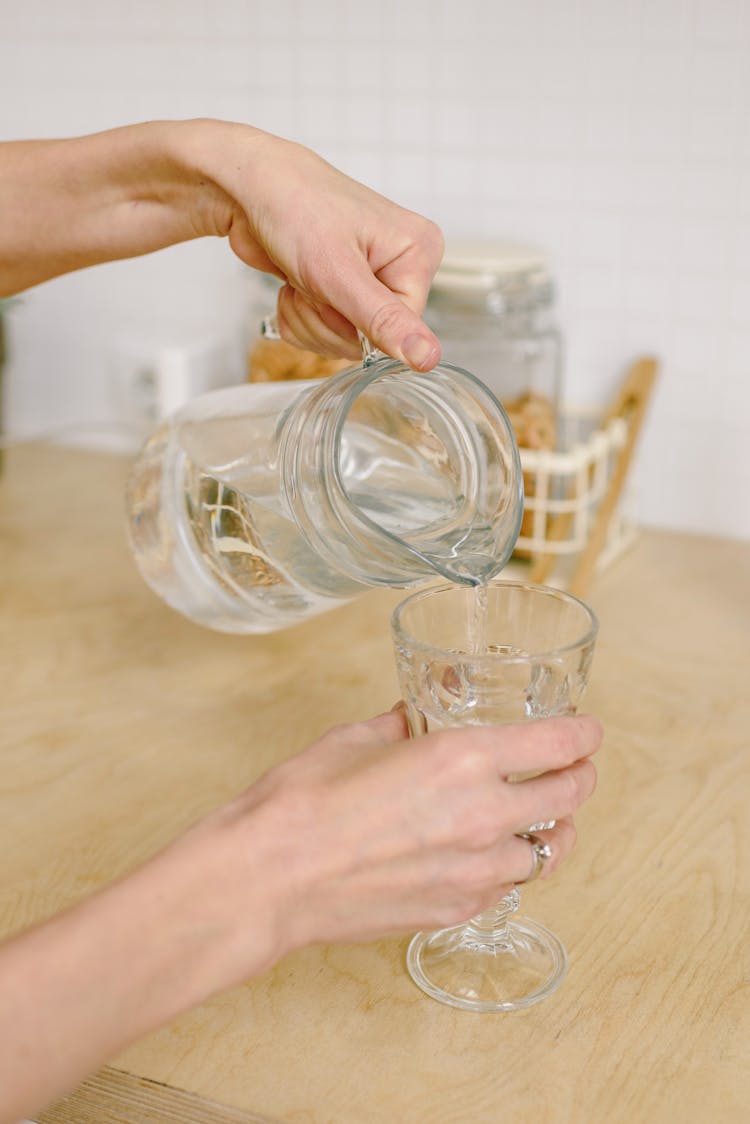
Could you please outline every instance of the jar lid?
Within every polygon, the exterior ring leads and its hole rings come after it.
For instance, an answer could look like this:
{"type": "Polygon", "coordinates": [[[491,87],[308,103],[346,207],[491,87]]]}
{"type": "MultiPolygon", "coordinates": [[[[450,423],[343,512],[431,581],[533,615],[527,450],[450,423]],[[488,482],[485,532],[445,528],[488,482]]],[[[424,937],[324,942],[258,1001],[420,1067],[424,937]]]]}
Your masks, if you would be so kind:
{"type": "Polygon", "coordinates": [[[432,292],[439,295],[462,296],[466,298],[480,297],[492,292],[552,292],[552,274],[544,253],[536,247],[521,243],[489,241],[457,241],[448,245],[432,284],[432,292]]]}

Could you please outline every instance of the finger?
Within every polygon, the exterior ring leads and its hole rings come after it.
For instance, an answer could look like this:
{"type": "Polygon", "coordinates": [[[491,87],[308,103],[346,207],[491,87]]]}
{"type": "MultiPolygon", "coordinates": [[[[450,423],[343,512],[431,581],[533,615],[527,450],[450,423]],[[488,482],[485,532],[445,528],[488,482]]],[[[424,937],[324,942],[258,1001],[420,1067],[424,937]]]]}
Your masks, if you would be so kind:
{"type": "Polygon", "coordinates": [[[409,733],[405,709],[402,702],[399,702],[389,711],[371,718],[362,724],[368,727],[383,744],[392,743],[408,739],[409,733]]]}
{"type": "MultiPolygon", "coordinates": [[[[503,834],[501,839],[480,853],[446,849],[419,856],[400,857],[384,865],[382,869],[386,874],[385,883],[391,889],[401,882],[411,886],[410,897],[414,907],[425,912],[416,919],[419,925],[429,927],[458,924],[495,905],[515,886],[521,886],[534,874],[536,862],[531,845],[526,839],[503,834]]],[[[577,841],[573,820],[567,817],[557,823],[554,828],[534,833],[551,850],[551,858],[544,860],[539,877],[546,878],[553,874],[570,855],[577,841]]]]}
{"type": "Polygon", "coordinates": [[[280,290],[277,301],[278,323],[280,333],[287,341],[323,356],[358,358],[361,352],[356,331],[345,319],[330,309],[326,318],[332,323],[327,322],[311,301],[291,286],[286,285],[280,290]]]}
{"type": "Polygon", "coordinates": [[[506,776],[512,773],[561,769],[596,752],[601,744],[603,731],[598,719],[588,714],[540,719],[485,729],[494,733],[496,759],[501,774],[506,776]]]}
{"type": "MultiPolygon", "coordinates": [[[[542,868],[539,877],[548,878],[572,852],[576,842],[576,830],[572,817],[566,816],[557,821],[554,828],[534,831],[534,836],[550,847],[551,858],[543,860],[542,868]]],[[[525,865],[526,873],[512,880],[518,885],[530,879],[534,874],[536,862],[532,846],[529,841],[514,835],[508,845],[512,852],[512,862],[522,867],[525,865]]]]}
{"type": "Polygon", "coordinates": [[[329,305],[311,300],[309,304],[316,316],[318,322],[322,322],[325,328],[332,332],[341,345],[352,348],[361,356],[361,345],[359,335],[354,325],[335,309],[329,305]]]}
{"type": "Polygon", "coordinates": [[[278,307],[282,318],[309,342],[315,344],[314,350],[321,354],[328,352],[336,356],[359,357],[362,353],[356,328],[342,315],[331,307],[316,301],[287,283],[280,291],[278,299],[278,307]]]}
{"type": "Polygon", "coordinates": [[[380,760],[384,747],[408,741],[408,728],[404,711],[395,707],[390,711],[366,720],[338,725],[330,729],[304,752],[314,755],[327,768],[343,762],[349,763],[354,755],[360,765],[367,760],[380,760]]]}
{"type": "Polygon", "coordinates": [[[544,773],[531,779],[507,785],[506,799],[512,802],[512,808],[508,808],[514,831],[525,831],[529,824],[561,820],[570,815],[593,793],[596,785],[596,771],[592,762],[588,760],[581,760],[562,770],[544,773]]]}
{"type": "Polygon", "coordinates": [[[277,300],[277,324],[280,336],[287,342],[316,354],[331,357],[340,356],[342,348],[341,341],[321,323],[311,323],[312,318],[308,309],[304,307],[305,299],[287,283],[279,292],[277,300]]]}
{"type": "Polygon", "coordinates": [[[229,243],[234,253],[247,265],[257,270],[271,274],[285,281],[286,277],[285,273],[272,259],[251,231],[245,219],[232,223],[229,234],[229,243]]]}

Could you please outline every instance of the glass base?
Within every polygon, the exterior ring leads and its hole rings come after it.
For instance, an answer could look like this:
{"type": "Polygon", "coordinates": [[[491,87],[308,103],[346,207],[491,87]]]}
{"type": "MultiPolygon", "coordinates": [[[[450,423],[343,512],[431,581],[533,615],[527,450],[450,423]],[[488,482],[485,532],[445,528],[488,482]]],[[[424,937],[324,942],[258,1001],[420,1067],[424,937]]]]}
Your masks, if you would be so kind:
{"type": "Polygon", "coordinates": [[[515,918],[492,930],[480,929],[469,923],[432,933],[418,932],[410,942],[407,955],[408,970],[415,983],[426,993],[438,1001],[461,1009],[479,1012],[497,1012],[524,1009],[546,998],[561,984],[567,972],[567,957],[561,941],[543,925],[525,918],[515,918]]]}

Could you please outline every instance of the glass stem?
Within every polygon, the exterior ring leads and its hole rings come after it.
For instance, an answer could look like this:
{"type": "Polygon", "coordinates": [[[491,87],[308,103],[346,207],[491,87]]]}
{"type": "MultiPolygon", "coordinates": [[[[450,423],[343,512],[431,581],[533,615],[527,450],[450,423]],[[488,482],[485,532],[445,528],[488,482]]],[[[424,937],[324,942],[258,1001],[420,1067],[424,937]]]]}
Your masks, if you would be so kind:
{"type": "Polygon", "coordinates": [[[474,917],[468,923],[468,927],[478,939],[491,940],[495,943],[506,941],[511,942],[511,936],[509,926],[510,920],[519,907],[520,901],[520,893],[516,887],[495,906],[474,917]]]}

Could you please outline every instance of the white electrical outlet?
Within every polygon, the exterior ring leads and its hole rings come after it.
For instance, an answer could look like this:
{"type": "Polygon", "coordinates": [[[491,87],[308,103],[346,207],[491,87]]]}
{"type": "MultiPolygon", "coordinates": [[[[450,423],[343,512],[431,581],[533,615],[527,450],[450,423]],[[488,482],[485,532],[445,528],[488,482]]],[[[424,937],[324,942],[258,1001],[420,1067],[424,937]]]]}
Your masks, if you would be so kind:
{"type": "Polygon", "coordinates": [[[215,338],[176,343],[166,343],[133,338],[121,338],[116,343],[114,351],[113,391],[119,419],[147,433],[161,420],[195,397],[217,387],[237,383],[237,363],[232,361],[232,345],[226,340],[215,338]]]}
{"type": "Polygon", "coordinates": [[[120,340],[115,344],[112,387],[114,402],[119,419],[144,433],[153,428],[159,419],[158,394],[158,376],[154,351],[144,344],[129,340],[120,340]]]}

